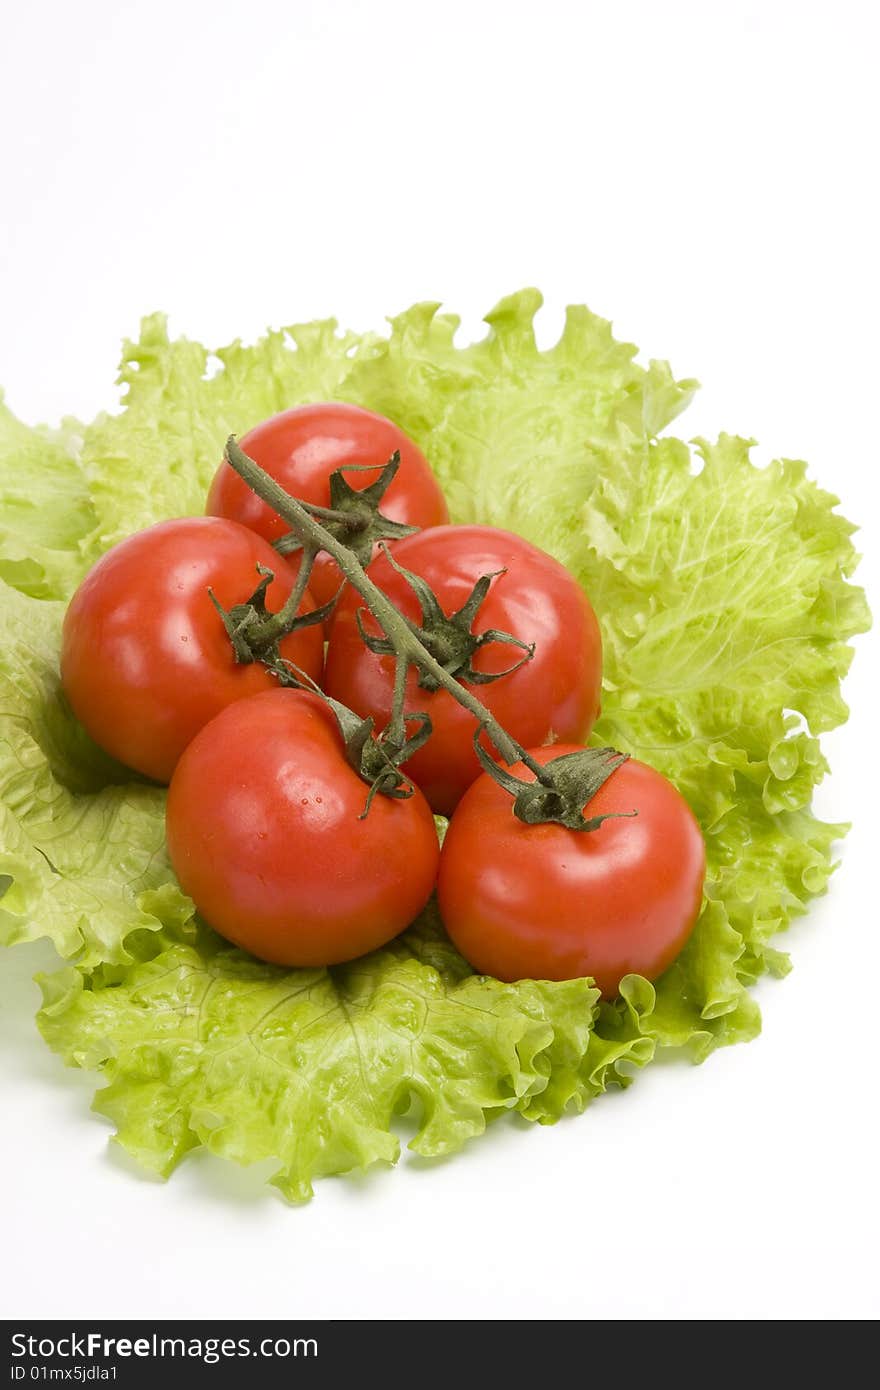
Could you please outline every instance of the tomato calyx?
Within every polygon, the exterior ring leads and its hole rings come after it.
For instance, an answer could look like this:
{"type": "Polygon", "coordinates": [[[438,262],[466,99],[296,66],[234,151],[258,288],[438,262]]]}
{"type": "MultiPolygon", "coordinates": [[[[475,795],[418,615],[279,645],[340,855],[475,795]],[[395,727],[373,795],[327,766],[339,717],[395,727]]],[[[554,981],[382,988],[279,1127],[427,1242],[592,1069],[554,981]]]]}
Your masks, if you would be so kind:
{"type": "Polygon", "coordinates": [[[360,819],[365,818],[377,793],[396,799],[408,799],[415,793],[414,783],[400,770],[400,765],[415,754],[432,736],[432,722],[426,712],[403,714],[402,706],[396,707],[389,723],[377,736],[374,732],[375,722],[372,716],[363,717],[341,702],[330,696],[301,668],[286,658],[280,658],[276,666],[270,668],[282,686],[307,691],[317,696],[334,715],[342,740],[345,759],[370,789],[360,819]],[[407,725],[415,726],[411,734],[407,725]]]}
{"type": "Polygon", "coordinates": [[[370,788],[360,820],[365,818],[377,793],[397,799],[407,799],[414,794],[414,785],[399,766],[421,748],[432,735],[431,720],[425,712],[404,715],[402,736],[395,734],[391,725],[379,735],[374,734],[374,717],[362,718],[346,706],[324,694],[323,698],[335,715],[343,740],[346,760],[370,788]],[[406,724],[414,724],[414,732],[408,733],[406,724]]]}
{"type": "MultiPolygon", "coordinates": [[[[478,635],[471,630],[493,580],[507,572],[503,569],[481,576],[476,582],[464,605],[454,613],[447,616],[428,582],[398,563],[384,542],[380,547],[394,570],[404,578],[417,597],[422,614],[420,625],[405,618],[411,631],[427,651],[449,675],[460,681],[478,685],[489,684],[515,671],[533,658],[536,646],[498,629],[488,629],[478,635]],[[502,671],[493,673],[475,670],[471,660],[476,651],[494,641],[519,647],[525,655],[502,671]]],[[[397,646],[391,639],[370,634],[364,626],[364,609],[358,609],[355,615],[360,636],[369,650],[377,654],[394,654],[397,646]]],[[[441,684],[430,671],[419,669],[418,687],[433,693],[441,684]]]]}
{"type": "Polygon", "coordinates": [[[562,755],[542,765],[528,756],[523,759],[535,774],[536,781],[524,781],[496,763],[480,741],[481,727],[475,736],[476,753],[483,768],[495,781],[514,797],[513,814],[527,825],[554,823],[571,830],[587,832],[597,830],[607,819],[635,817],[639,811],[612,812],[591,816],[583,814],[592,799],[603,785],[630,756],[610,747],[586,748],[562,755]]]}
{"type": "MultiPolygon", "coordinates": [[[[369,564],[375,544],[380,541],[401,539],[417,532],[419,527],[394,521],[380,512],[379,505],[401,466],[400,450],[395,450],[372,484],[362,490],[353,489],[344,476],[345,472],[374,471],[376,465],[345,464],[330,474],[330,504],[328,508],[305,502],[301,505],[312,516],[320,520],[333,539],[345,546],[364,567],[369,564]]],[[[294,530],[274,543],[275,550],[281,555],[288,555],[303,549],[302,540],[294,530]]]]}
{"type": "Polygon", "coordinates": [[[277,675],[282,676],[286,666],[279,652],[279,643],[285,637],[302,628],[319,624],[328,618],[336,599],[303,615],[298,612],[312,564],[305,556],[294,589],[281,611],[271,614],[266,603],[266,591],[276,577],[274,571],[258,562],[256,569],[260,578],[255,590],[246,600],[225,610],[211,587],[208,594],[223,623],[232,645],[236,663],[245,665],[260,661],[277,675]]]}

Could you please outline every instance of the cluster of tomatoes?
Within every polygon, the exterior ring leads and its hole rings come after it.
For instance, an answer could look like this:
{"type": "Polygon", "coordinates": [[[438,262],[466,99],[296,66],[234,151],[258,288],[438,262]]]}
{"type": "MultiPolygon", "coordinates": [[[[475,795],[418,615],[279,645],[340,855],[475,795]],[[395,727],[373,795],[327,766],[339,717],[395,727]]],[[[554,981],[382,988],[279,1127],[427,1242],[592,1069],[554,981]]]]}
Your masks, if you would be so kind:
{"type": "MultiPolygon", "coordinates": [[[[167,848],[182,886],[214,929],[262,958],[285,965],[323,966],[355,958],[390,941],[416,917],[435,889],[447,931],[475,969],[502,979],[592,977],[609,997],[629,971],[655,978],[680,951],[699,913],[705,865],[702,837],[689,808],[671,784],[644,763],[622,761],[588,802],[593,832],[552,822],[529,824],[515,816],[510,789],[480,768],[474,715],[414,664],[404,671],[381,626],[326,552],[316,556],[300,606],[300,624],[277,642],[276,656],[314,689],[280,687],[276,665],[238,659],[229,628],[257,591],[265,613],[276,614],[294,592],[303,554],[283,542],[291,528],[224,460],[210,489],[205,516],[161,522],[117,544],[89,572],[71,602],[64,624],[60,673],[73,711],[99,745],[130,768],[168,787],[167,848]],[[374,795],[364,815],[367,787],[348,756],[334,703],[385,730],[401,697],[407,720],[430,719],[431,735],[404,764],[408,794],[374,795]],[[441,851],[432,813],[452,818],[441,851]]],[[[602,642],[595,614],[581,587],[557,561],[518,536],[488,526],[449,526],[445,500],[422,453],[391,421],[351,405],[327,404],[291,409],[258,426],[239,441],[243,452],[318,517],[330,515],[331,479],[342,468],[350,489],[366,489],[392,455],[400,460],[381,502],[384,519],[418,531],[374,552],[367,574],[447,671],[473,692],[533,762],[507,770],[520,781],[584,745],[599,714],[602,642]]]]}

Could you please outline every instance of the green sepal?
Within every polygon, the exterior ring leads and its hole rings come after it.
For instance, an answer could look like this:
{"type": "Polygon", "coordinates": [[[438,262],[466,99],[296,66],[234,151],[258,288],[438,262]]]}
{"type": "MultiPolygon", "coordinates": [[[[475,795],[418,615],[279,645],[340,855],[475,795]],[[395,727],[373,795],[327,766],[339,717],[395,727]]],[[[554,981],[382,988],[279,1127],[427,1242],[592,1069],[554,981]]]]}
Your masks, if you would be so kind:
{"type": "Polygon", "coordinates": [[[231,642],[237,664],[261,662],[285,684],[291,683],[287,674],[291,665],[280,655],[280,642],[296,631],[325,622],[331,615],[338,595],[320,607],[305,613],[298,613],[278,624],[279,615],[271,613],[266,604],[266,591],[275,578],[275,572],[258,562],[256,569],[261,578],[255,589],[248,599],[228,610],[222,606],[211,587],[208,594],[223,623],[231,642]]]}
{"type": "Polygon", "coordinates": [[[583,812],[599,789],[630,756],[609,747],[581,749],[558,757],[542,765],[535,764],[535,780],[527,781],[514,775],[495,761],[480,741],[484,726],[480,726],[473,739],[478,759],[486,772],[514,797],[513,812],[526,825],[555,823],[575,831],[595,831],[608,819],[634,817],[638,809],[587,816],[583,812]]]}
{"type": "MultiPolygon", "coordinates": [[[[379,510],[379,505],[400,467],[400,453],[396,449],[373,484],[362,490],[353,489],[344,476],[345,472],[373,470],[373,465],[343,465],[330,475],[330,507],[326,508],[302,504],[308,511],[320,519],[336,540],[347,546],[365,568],[369,563],[376,543],[385,540],[399,540],[415,533],[421,528],[392,520],[379,510]]],[[[287,555],[298,551],[303,547],[296,533],[291,532],[273,544],[278,554],[287,555]]]]}
{"type": "MultiPolygon", "coordinates": [[[[503,569],[479,577],[466,601],[459,610],[447,617],[427,580],[399,564],[385,544],[381,547],[393,569],[405,579],[415,594],[421,610],[421,624],[407,621],[413,633],[446,671],[462,683],[486,685],[510,674],[532,659],[536,644],[525,642],[511,634],[497,629],[489,629],[480,634],[473,633],[472,628],[493,579],[507,573],[503,569]],[[500,672],[490,673],[473,669],[472,658],[475,652],[493,641],[518,646],[524,653],[522,658],[500,672]]],[[[376,654],[394,654],[394,645],[389,639],[369,633],[365,628],[362,609],[357,609],[355,615],[360,636],[369,650],[376,654]]],[[[439,688],[439,682],[428,672],[421,671],[418,680],[419,687],[432,693],[439,688]]]]}

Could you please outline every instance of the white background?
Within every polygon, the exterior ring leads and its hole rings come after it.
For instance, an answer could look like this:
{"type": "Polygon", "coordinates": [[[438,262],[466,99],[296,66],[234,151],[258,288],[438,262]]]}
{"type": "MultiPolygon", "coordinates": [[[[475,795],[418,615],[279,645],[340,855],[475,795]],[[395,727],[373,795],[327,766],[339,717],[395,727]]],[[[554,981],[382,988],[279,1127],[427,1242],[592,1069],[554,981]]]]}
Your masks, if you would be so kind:
{"type": "MultiPolygon", "coordinates": [[[[520,3],[267,0],[33,3],[5,8],[0,96],[0,377],[13,407],[29,421],[110,407],[119,342],[154,307],[170,311],[173,328],[213,344],[328,313],[361,330],[417,299],[439,298],[462,313],[469,334],[500,295],[532,282],[545,290],[540,336],[552,339],[567,301],[586,301],[644,349],[705,384],[683,427],[693,433],[733,429],[760,439],[759,457],[802,455],[862,525],[863,579],[877,604],[878,292],[876,6],[863,3],[520,3]]],[[[551,1130],[502,1124],[453,1162],[323,1183],[310,1207],[290,1210],[260,1185],[260,1176],[196,1157],[163,1187],[107,1150],[107,1125],[88,1113],[91,1078],[64,1070],[35,1034],[33,970],[52,964],[47,948],[17,949],[0,958],[0,1316],[327,1316],[354,1318],[838,1318],[876,1316],[878,915],[876,903],[876,643],[865,639],[846,687],[854,716],[826,745],[837,772],[818,797],[820,813],[856,821],[832,892],[789,937],[797,968],[787,982],[761,988],[765,1032],[754,1045],[717,1054],[702,1068],[654,1066],[634,1088],[551,1130]]]]}

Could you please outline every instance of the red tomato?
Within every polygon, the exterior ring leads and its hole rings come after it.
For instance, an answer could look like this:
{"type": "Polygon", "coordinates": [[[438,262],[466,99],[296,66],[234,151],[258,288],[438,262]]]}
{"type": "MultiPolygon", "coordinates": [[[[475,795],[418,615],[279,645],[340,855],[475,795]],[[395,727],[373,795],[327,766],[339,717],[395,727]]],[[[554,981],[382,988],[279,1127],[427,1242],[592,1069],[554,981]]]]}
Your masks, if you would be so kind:
{"type": "MultiPolygon", "coordinates": [[[[424,456],[410,438],[387,418],[356,406],[342,403],[325,403],[291,408],[256,426],[239,440],[240,448],[295,497],[325,507],[330,501],[329,476],[344,464],[385,465],[396,450],[400,452],[401,465],[379,508],[391,520],[423,528],[448,522],[448,511],[441,490],[424,456]]],[[[291,527],[250,489],[225,461],[215,476],[207,498],[206,513],[238,520],[272,543],[288,533],[291,527]]],[[[320,554],[310,577],[310,586],[319,605],[330,601],[342,582],[337,565],[327,554],[320,554]]],[[[349,471],[343,476],[352,488],[359,491],[376,481],[379,469],[362,472],[349,471]]]]}
{"type": "MultiPolygon", "coordinates": [[[[461,608],[479,576],[506,568],[493,582],[471,630],[500,629],[536,646],[533,660],[495,682],[475,687],[480,700],[522,746],[585,739],[599,714],[601,681],[601,636],[593,608],[575,579],[554,559],[514,534],[484,526],[438,527],[400,541],[393,550],[396,561],[429,582],[447,616],[461,608]]],[[[446,690],[430,692],[418,687],[416,672],[409,671],[405,708],[430,714],[434,732],[428,743],[407,762],[405,769],[421,788],[435,812],[448,815],[481,770],[473,747],[474,719],[446,690]]],[[[324,681],[326,692],[383,727],[391,715],[395,658],[369,652],[359,634],[355,615],[364,602],[351,588],[343,594],[332,621],[324,681]]],[[[369,568],[370,577],[410,619],[420,619],[419,603],[408,582],[380,555],[369,568]]],[[[475,671],[502,672],[524,654],[515,646],[494,642],[479,649],[472,658],[475,671]]],[[[362,615],[367,632],[379,634],[381,630],[368,613],[362,615]]]]}
{"type": "Polygon", "coordinates": [[[230,706],[199,733],[178,763],[169,791],[166,824],[169,854],[181,884],[207,922],[224,936],[263,959],[289,966],[321,966],[349,960],[379,947],[401,932],[425,905],[436,879],[439,849],[433,816],[418,790],[406,801],[377,794],[365,819],[360,819],[369,789],[346,760],[335,719],[317,695],[278,688],[230,706]]]}
{"type": "MultiPolygon", "coordinates": [[[[276,686],[276,681],[261,664],[236,664],[231,643],[207,590],[212,589],[225,610],[248,599],[259,583],[258,564],[271,568],[276,576],[266,592],[269,611],[277,612],[293,590],[296,568],[278,557],[264,540],[235,522],[199,517],[162,522],[130,537],[108,551],[89,572],[74,595],[64,621],[61,658],[62,682],[74,713],[98,744],[129,767],[157,780],[167,782],[182,752],[200,729],[231,702],[276,686]]],[[[316,678],[320,675],[323,653],[323,633],[320,625],[300,630],[282,641],[279,652],[316,678]]],[[[301,612],[316,607],[307,589],[301,612]]]]}
{"type": "MultiPolygon", "coordinates": [[[[527,827],[512,814],[512,797],[485,774],[471,787],[455,813],[444,841],[438,884],[439,909],[450,938],[475,970],[508,981],[529,978],[557,980],[591,976],[607,999],[617,995],[621,978],[632,971],[653,980],[669,966],[685,945],[700,911],[706,853],[700,829],[687,803],[667,779],[643,763],[631,759],[615,770],[589,803],[589,815],[638,811],[638,816],[607,820],[593,831],[574,831],[553,823],[527,827]]],[[[531,750],[541,765],[575,749],[561,746],[531,750]]],[[[526,781],[535,777],[522,763],[511,770],[526,781]]]]}

